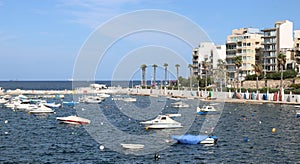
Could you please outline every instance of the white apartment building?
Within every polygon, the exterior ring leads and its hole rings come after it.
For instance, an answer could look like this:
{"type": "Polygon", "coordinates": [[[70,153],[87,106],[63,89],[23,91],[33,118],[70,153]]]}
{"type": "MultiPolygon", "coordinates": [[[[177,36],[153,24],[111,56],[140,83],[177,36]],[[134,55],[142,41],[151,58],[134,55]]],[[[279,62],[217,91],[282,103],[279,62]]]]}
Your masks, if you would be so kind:
{"type": "Polygon", "coordinates": [[[275,22],[274,28],[270,28],[262,30],[263,34],[262,39],[263,37],[263,41],[262,43],[263,47],[262,52],[262,64],[265,72],[273,72],[278,70],[277,56],[278,56],[281,51],[285,52],[290,49],[294,48],[293,33],[293,23],[287,20],[282,20],[284,21],[279,21],[275,22]]]}
{"type": "Polygon", "coordinates": [[[211,72],[213,69],[217,69],[218,59],[223,59],[221,60],[225,61],[226,55],[226,49],[225,45],[216,45],[212,42],[201,42],[198,47],[193,49],[192,55],[193,75],[197,77],[199,76],[201,77],[204,73],[205,75],[205,71],[203,71],[202,61],[206,61],[207,62],[210,64],[209,69],[211,72]]]}

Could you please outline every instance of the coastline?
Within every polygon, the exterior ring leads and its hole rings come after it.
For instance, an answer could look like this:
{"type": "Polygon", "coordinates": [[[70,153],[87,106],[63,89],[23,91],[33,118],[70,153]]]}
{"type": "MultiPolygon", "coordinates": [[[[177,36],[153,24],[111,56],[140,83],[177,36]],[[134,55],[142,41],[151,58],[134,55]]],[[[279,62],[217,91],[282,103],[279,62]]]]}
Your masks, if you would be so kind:
{"type": "Polygon", "coordinates": [[[251,99],[250,93],[240,93],[243,97],[240,99],[236,98],[232,98],[234,94],[233,92],[203,91],[174,90],[152,89],[131,88],[111,87],[104,89],[95,89],[88,87],[80,87],[82,88],[77,88],[73,90],[23,90],[19,89],[13,90],[9,90],[0,92],[0,95],[79,95],[94,94],[105,93],[114,95],[115,94],[126,94],[134,96],[140,96],[163,97],[168,98],[191,99],[197,99],[201,101],[214,102],[236,103],[245,104],[277,104],[296,105],[300,105],[300,95],[290,94],[284,94],[283,101],[279,101],[277,98],[274,102],[274,93],[252,93],[252,95],[255,95],[255,99],[251,99]]]}

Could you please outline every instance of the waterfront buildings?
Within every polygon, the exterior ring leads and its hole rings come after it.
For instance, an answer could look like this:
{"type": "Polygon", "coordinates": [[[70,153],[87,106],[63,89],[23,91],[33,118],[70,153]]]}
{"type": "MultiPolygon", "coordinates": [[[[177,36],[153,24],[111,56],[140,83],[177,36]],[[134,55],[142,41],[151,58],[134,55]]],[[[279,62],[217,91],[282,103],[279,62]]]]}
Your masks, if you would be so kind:
{"type": "Polygon", "coordinates": [[[208,65],[208,73],[211,74],[212,74],[212,70],[217,69],[218,60],[220,59],[225,60],[226,54],[226,50],[225,45],[216,45],[212,42],[201,42],[198,47],[193,49],[192,56],[193,75],[196,77],[201,77],[207,72],[205,71],[204,70],[203,61],[205,61],[208,65]]]}
{"type": "Polygon", "coordinates": [[[279,70],[279,69],[277,61],[277,56],[281,53],[286,53],[292,49],[293,49],[294,45],[293,40],[293,23],[287,20],[282,20],[284,21],[279,21],[275,22],[274,27],[265,29],[262,30],[263,34],[262,39],[263,39],[262,44],[263,45],[262,54],[261,59],[264,70],[265,73],[274,72],[279,70]]]}
{"type": "Polygon", "coordinates": [[[235,81],[239,75],[239,80],[243,80],[247,75],[251,75],[255,73],[252,66],[256,63],[260,63],[263,67],[263,71],[265,75],[268,73],[279,71],[279,65],[277,62],[277,57],[280,53],[284,53],[286,56],[286,63],[283,70],[289,69],[293,69],[300,73],[300,30],[293,31],[293,22],[286,20],[274,22],[274,27],[261,30],[254,28],[241,28],[232,30],[232,34],[228,35],[226,41],[226,46],[217,46],[210,42],[206,42],[200,43],[198,47],[193,49],[192,59],[193,67],[193,75],[202,77],[205,72],[201,61],[206,61],[210,63],[209,70],[213,70],[217,68],[218,59],[223,59],[226,63],[226,69],[228,77],[231,82],[235,81]],[[242,56],[242,65],[239,70],[239,74],[237,76],[237,69],[235,63],[235,56],[242,56]]]}
{"type": "Polygon", "coordinates": [[[256,55],[260,53],[261,45],[261,39],[262,35],[259,30],[260,29],[254,28],[239,28],[241,29],[236,29],[232,30],[232,34],[228,36],[227,35],[226,46],[226,63],[227,61],[226,67],[230,80],[233,81],[237,77],[236,72],[237,72],[235,62],[235,57],[237,56],[241,56],[242,58],[242,65],[239,72],[240,80],[242,80],[246,75],[255,73],[253,71],[252,63],[253,64],[255,64],[256,59],[256,55]]]}

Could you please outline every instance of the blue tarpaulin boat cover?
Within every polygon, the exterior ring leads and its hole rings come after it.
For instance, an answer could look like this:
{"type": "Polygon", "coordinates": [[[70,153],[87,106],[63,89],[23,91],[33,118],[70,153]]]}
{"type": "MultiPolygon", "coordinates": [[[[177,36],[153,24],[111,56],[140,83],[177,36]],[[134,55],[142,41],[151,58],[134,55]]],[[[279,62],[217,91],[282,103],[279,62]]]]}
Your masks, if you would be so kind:
{"type": "Polygon", "coordinates": [[[208,135],[195,135],[185,134],[187,135],[176,136],[172,136],[172,139],[176,140],[180,143],[187,144],[197,144],[209,137],[208,135]]]}

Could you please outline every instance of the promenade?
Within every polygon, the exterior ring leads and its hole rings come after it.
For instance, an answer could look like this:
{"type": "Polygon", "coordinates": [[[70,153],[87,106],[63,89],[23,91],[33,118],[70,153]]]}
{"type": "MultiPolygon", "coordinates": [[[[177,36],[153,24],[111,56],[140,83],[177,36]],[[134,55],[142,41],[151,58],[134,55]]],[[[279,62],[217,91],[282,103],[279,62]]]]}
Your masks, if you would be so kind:
{"type": "Polygon", "coordinates": [[[233,98],[234,94],[233,92],[204,91],[177,90],[153,89],[130,88],[112,87],[105,89],[101,90],[97,90],[88,87],[84,88],[79,88],[72,90],[23,90],[19,89],[0,92],[0,95],[66,95],[70,94],[77,95],[94,94],[105,93],[114,95],[115,94],[126,94],[134,96],[143,96],[162,97],[175,98],[194,99],[198,99],[202,101],[224,102],[229,103],[255,104],[263,104],[267,103],[280,104],[296,105],[300,105],[300,95],[290,94],[284,94],[282,101],[278,100],[274,101],[274,93],[258,93],[260,94],[254,93],[238,93],[241,95],[242,99],[233,98]],[[254,95],[254,98],[251,97],[254,95]]]}

